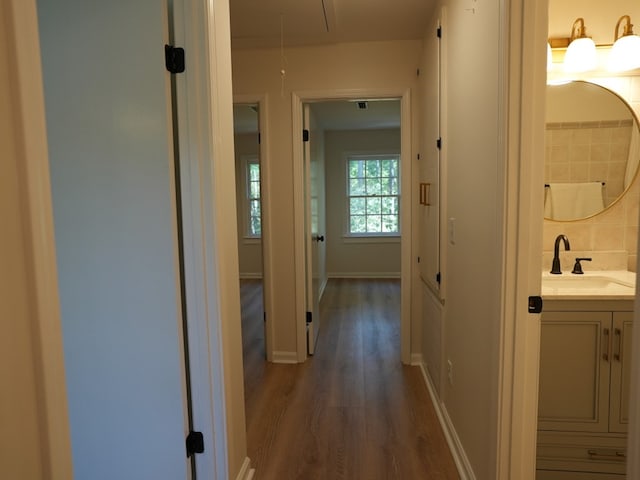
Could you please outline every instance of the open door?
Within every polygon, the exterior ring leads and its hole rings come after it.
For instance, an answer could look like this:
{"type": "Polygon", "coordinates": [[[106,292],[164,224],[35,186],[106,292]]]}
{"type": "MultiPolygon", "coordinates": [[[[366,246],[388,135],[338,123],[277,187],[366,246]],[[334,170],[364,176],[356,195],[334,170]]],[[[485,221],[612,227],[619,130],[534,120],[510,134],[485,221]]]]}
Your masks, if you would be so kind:
{"type": "Polygon", "coordinates": [[[321,320],[319,310],[320,289],[321,285],[320,276],[319,243],[324,242],[324,233],[319,233],[320,214],[325,208],[321,204],[322,174],[321,170],[322,164],[318,157],[316,148],[312,145],[315,126],[309,105],[305,103],[303,112],[304,170],[305,186],[304,190],[305,206],[305,259],[306,273],[305,278],[306,282],[307,332],[307,350],[309,355],[314,355],[321,320]]]}
{"type": "Polygon", "coordinates": [[[187,457],[185,438],[189,429],[188,375],[183,328],[179,229],[171,109],[171,74],[165,69],[165,45],[168,41],[166,2],[147,0],[132,2],[87,2],[79,0],[39,1],[38,5],[59,283],[74,476],[80,479],[193,479],[192,461],[187,457]]]}

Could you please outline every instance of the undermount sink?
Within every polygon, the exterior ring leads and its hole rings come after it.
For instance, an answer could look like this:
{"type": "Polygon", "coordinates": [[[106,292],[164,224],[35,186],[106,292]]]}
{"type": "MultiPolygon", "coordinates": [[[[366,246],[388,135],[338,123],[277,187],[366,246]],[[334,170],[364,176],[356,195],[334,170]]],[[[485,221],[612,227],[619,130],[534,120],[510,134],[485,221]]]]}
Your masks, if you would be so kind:
{"type": "Polygon", "coordinates": [[[635,273],[626,271],[602,271],[600,272],[586,272],[582,275],[577,275],[569,273],[564,273],[560,275],[555,275],[545,272],[542,276],[542,296],[591,296],[595,297],[606,296],[635,296],[635,273]]]}

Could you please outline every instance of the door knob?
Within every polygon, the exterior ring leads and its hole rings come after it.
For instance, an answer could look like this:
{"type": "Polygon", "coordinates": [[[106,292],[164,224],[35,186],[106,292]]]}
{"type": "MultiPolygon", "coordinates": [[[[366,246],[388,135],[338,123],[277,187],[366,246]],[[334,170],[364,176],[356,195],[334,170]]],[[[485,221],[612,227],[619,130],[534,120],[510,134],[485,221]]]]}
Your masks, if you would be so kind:
{"type": "Polygon", "coordinates": [[[324,235],[320,235],[316,236],[316,241],[319,242],[324,242],[324,235]]]}

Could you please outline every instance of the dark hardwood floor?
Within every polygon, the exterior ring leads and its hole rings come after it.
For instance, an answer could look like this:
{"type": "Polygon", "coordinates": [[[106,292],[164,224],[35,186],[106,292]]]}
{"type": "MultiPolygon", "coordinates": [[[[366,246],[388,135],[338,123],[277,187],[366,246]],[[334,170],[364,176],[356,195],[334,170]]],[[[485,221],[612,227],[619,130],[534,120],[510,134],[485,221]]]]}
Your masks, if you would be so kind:
{"type": "Polygon", "coordinates": [[[402,479],[459,479],[419,369],[401,365],[399,346],[400,283],[394,280],[330,280],[321,303],[321,325],[316,354],[304,364],[292,365],[267,364],[264,360],[264,344],[260,285],[254,282],[243,285],[243,333],[248,451],[258,480],[316,479],[320,480],[349,479],[355,480],[402,479]]]}

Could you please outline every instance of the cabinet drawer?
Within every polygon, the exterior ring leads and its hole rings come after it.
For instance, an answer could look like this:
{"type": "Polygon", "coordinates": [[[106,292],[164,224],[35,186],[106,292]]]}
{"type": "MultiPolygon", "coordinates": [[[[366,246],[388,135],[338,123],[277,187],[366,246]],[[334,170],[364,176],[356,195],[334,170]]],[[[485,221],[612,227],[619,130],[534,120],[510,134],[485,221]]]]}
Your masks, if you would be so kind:
{"type": "Polygon", "coordinates": [[[624,475],[626,467],[626,440],[624,436],[605,436],[578,434],[568,434],[557,432],[539,432],[537,450],[537,470],[548,470],[574,472],[586,472],[624,475]]]}
{"type": "Polygon", "coordinates": [[[538,470],[536,472],[536,480],[623,480],[627,477],[625,475],[600,473],[582,472],[556,471],[538,470]]]}

